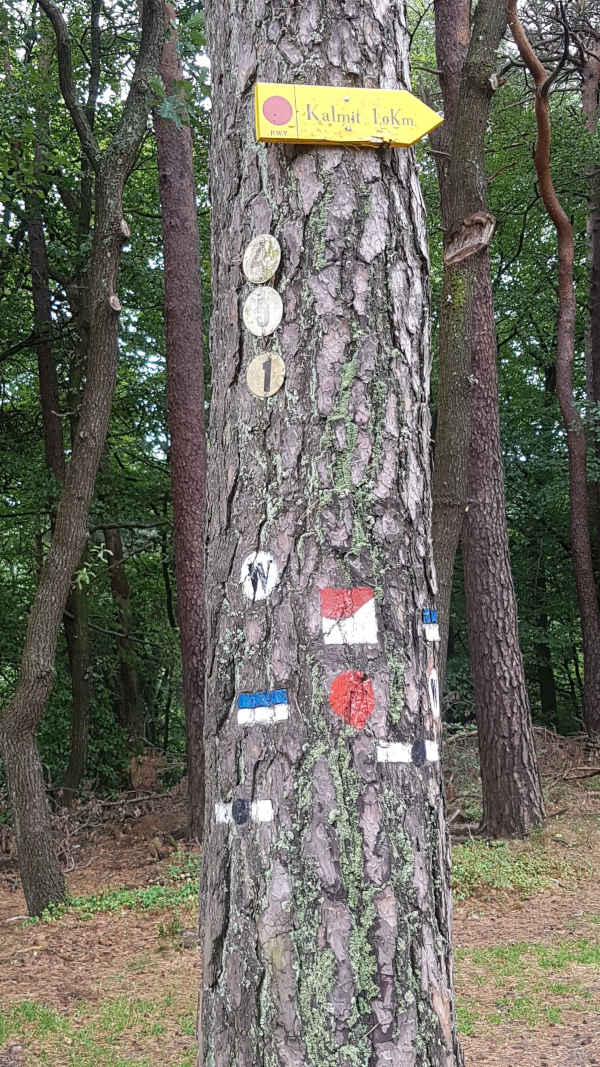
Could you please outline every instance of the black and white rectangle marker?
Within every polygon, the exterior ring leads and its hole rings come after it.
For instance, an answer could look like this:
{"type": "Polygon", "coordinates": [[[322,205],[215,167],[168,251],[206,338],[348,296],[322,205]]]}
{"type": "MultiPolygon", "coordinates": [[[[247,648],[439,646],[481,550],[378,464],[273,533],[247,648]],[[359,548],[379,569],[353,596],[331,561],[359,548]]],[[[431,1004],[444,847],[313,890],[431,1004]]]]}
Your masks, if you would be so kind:
{"type": "Polygon", "coordinates": [[[265,800],[249,802],[244,800],[235,800],[231,803],[215,803],[215,817],[217,823],[241,825],[246,822],[251,821],[264,823],[273,821],[273,809],[271,800],[265,800]]]}

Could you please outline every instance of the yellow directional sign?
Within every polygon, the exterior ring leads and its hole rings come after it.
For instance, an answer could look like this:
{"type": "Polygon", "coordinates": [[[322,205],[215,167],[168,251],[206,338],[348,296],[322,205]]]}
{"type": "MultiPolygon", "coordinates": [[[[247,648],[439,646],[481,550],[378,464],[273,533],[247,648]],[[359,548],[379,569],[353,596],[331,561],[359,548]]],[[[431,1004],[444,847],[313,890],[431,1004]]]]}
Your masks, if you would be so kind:
{"type": "Polygon", "coordinates": [[[257,139],[261,141],[294,143],[347,144],[366,146],[388,145],[394,147],[408,147],[442,123],[443,118],[407,91],[398,91],[287,84],[257,83],[255,87],[255,110],[257,139]]]}

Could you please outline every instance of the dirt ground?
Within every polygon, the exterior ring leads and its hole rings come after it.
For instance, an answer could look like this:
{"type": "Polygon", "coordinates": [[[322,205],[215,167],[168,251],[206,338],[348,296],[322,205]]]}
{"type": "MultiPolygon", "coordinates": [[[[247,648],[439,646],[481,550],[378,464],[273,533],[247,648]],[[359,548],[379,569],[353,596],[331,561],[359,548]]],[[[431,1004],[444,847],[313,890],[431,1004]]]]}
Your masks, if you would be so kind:
{"type": "MultiPolygon", "coordinates": [[[[569,977],[583,992],[575,1011],[564,1007],[557,1022],[513,1018],[508,1010],[506,1022],[497,1016],[506,1000],[498,998],[498,987],[484,977],[471,951],[525,943],[553,946],[574,941],[600,946],[600,777],[591,777],[593,753],[549,739],[540,746],[549,818],[536,843],[565,860],[565,876],[557,875],[550,886],[526,899],[514,892],[483,891],[454,907],[454,937],[457,950],[457,994],[477,1006],[477,1024],[461,1037],[467,1067],[600,1067],[600,968],[570,964],[569,977]]],[[[198,950],[183,950],[178,936],[165,936],[165,913],[131,911],[98,914],[85,921],[71,914],[52,924],[23,925],[25,905],[5,834],[5,852],[0,851],[0,1014],[27,1000],[42,1003],[72,1018],[113,995],[161,1000],[168,992],[169,1004],[161,1034],[145,1037],[143,1051],[125,1034],[118,1047],[118,1061],[176,1067],[193,1054],[194,1038],[189,1025],[183,1030],[177,1019],[194,1017],[199,973],[198,950]]],[[[97,805],[90,815],[73,814],[68,820],[64,849],[70,892],[79,897],[110,887],[145,887],[165,880],[169,858],[183,832],[184,814],[181,797],[138,799],[130,797],[111,808],[97,805]]],[[[448,771],[449,812],[460,811],[453,824],[463,839],[468,827],[460,809],[465,796],[474,799],[469,767],[476,755],[464,742],[460,752],[452,751],[448,771]]],[[[15,1047],[11,1055],[0,1039],[0,1065],[39,1062],[15,1047]]],[[[54,1050],[50,1059],[40,1048],[38,1061],[64,1067],[74,1062],[67,1051],[54,1050]]],[[[530,991],[533,1008],[544,1004],[544,988],[533,983],[530,991]]],[[[178,912],[184,926],[195,927],[195,907],[178,912]]],[[[508,977],[502,992],[510,998],[512,978],[508,977]]],[[[513,987],[523,992],[523,977],[513,987]]]]}

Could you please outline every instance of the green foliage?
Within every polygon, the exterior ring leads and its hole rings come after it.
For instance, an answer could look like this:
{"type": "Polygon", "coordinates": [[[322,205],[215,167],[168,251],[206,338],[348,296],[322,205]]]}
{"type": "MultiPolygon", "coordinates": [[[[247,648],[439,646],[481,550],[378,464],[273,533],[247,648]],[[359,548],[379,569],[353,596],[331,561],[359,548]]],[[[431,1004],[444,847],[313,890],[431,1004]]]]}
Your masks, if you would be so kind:
{"type": "Polygon", "coordinates": [[[454,846],[452,854],[452,888],[455,899],[459,901],[493,891],[513,891],[525,899],[551,886],[555,879],[576,881],[577,873],[571,865],[564,861],[559,863],[556,857],[537,843],[534,834],[525,847],[519,844],[502,841],[475,840],[469,843],[454,846]]]}
{"type": "Polygon", "coordinates": [[[199,857],[180,849],[175,855],[168,867],[169,883],[134,889],[117,888],[82,897],[71,897],[66,903],[46,909],[40,917],[27,920],[28,924],[47,923],[62,919],[65,915],[72,915],[83,921],[88,920],[99,914],[119,913],[126,911],[159,911],[175,908],[196,902],[198,891],[199,867],[199,857]]]}

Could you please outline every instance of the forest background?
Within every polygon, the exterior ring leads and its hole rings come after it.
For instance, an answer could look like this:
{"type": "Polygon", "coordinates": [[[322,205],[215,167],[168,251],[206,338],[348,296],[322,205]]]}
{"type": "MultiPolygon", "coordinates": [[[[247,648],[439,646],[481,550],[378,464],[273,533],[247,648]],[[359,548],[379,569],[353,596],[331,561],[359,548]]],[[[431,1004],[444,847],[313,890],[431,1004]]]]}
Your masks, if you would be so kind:
{"type": "MultiPolygon", "coordinates": [[[[69,609],[79,621],[75,643],[67,630],[60,636],[54,689],[38,735],[47,783],[55,798],[67,782],[70,790],[116,790],[128,783],[132,758],[147,751],[165,754],[167,785],[183,772],[185,737],[174,568],[164,353],[162,237],[155,141],[149,130],[125,190],[124,212],[131,234],[122,258],[120,277],[120,361],[109,434],[90,515],[88,547],[75,576],[69,609]]],[[[45,459],[37,354],[42,339],[51,342],[66,455],[69,459],[84,374],[85,316],[80,300],[91,244],[90,178],[75,130],[58,94],[51,33],[36,9],[17,4],[2,14],[3,68],[0,109],[0,265],[3,295],[0,322],[0,563],[3,593],[0,626],[0,698],[4,704],[15,687],[29,609],[48,545],[59,486],[45,459]],[[30,242],[31,220],[40,222],[47,250],[51,327],[43,337],[34,315],[30,242]]],[[[536,135],[531,84],[504,40],[498,62],[507,79],[494,94],[486,137],[488,204],[498,223],[491,254],[497,332],[501,422],[511,556],[527,685],[534,722],[567,734],[581,731],[583,696],[582,638],[570,556],[568,463],[565,433],[555,393],[556,301],[556,238],[539,194],[531,157],[536,135]]],[[[552,166],[556,190],[574,226],[577,312],[574,372],[576,399],[587,423],[589,482],[600,481],[600,418],[586,391],[585,358],[590,309],[587,235],[591,176],[600,156],[597,127],[585,117],[579,80],[573,75],[555,85],[549,99],[553,129],[552,166]]],[[[155,86],[155,108],[174,123],[191,124],[194,140],[203,281],[204,324],[209,322],[210,267],[207,159],[210,121],[209,86],[201,16],[195,3],[180,7],[180,49],[186,72],[184,98],[166,97],[160,81],[155,86]]],[[[136,14],[128,5],[112,4],[102,11],[101,90],[94,103],[94,132],[102,145],[121,103],[138,31],[136,14]]],[[[473,691],[468,648],[460,552],[455,569],[444,711],[449,732],[474,722],[473,691]]],[[[411,4],[413,91],[440,110],[431,4],[411,4]]],[[[428,219],[435,347],[442,281],[442,235],[434,151],[426,139],[417,149],[428,219]]],[[[73,42],[75,83],[87,87],[91,68],[89,3],[65,3],[73,42]]],[[[210,402],[210,365],[206,357],[207,406],[210,402]]],[[[435,421],[436,375],[434,362],[432,408],[435,421]]],[[[592,530],[598,572],[598,528],[592,530]]]]}

